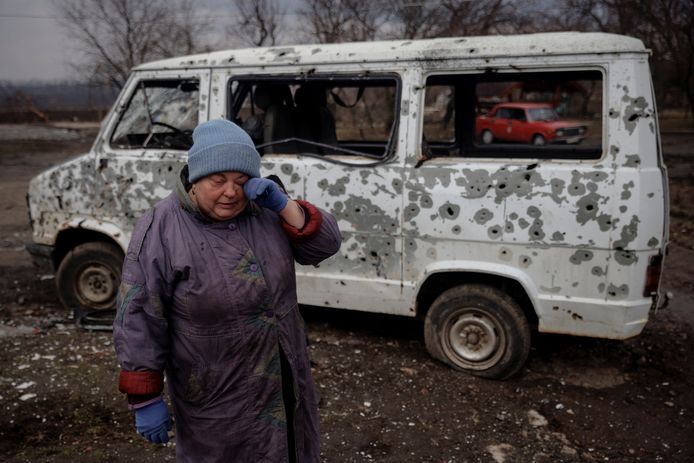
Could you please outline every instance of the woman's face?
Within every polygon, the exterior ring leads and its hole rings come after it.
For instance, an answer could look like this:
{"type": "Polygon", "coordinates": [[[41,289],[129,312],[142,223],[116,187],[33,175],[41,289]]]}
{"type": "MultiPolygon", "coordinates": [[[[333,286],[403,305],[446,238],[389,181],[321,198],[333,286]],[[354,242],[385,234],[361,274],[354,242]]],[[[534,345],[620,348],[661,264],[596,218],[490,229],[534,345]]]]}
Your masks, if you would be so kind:
{"type": "Polygon", "coordinates": [[[236,216],[243,211],[247,204],[247,200],[243,190],[243,186],[248,179],[248,175],[238,172],[222,172],[209,175],[200,179],[194,183],[191,191],[191,195],[201,212],[211,219],[218,221],[230,219],[236,216]]]}

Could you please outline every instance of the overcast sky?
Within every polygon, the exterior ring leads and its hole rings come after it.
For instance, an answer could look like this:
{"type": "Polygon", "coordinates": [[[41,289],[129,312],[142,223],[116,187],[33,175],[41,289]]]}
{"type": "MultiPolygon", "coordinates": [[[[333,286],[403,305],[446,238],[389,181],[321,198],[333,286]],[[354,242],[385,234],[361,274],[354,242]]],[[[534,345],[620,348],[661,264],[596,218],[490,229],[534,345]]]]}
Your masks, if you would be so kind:
{"type": "MultiPolygon", "coordinates": [[[[78,78],[68,63],[77,54],[58,23],[54,6],[55,0],[0,0],[0,80],[9,80],[15,82],[34,80],[52,81],[57,80],[70,80],[78,78]]],[[[226,43],[223,37],[224,23],[233,15],[232,0],[193,0],[203,13],[210,12],[217,22],[217,42],[221,48],[229,48],[235,45],[226,43]]],[[[299,0],[286,0],[288,12],[295,11],[299,0]]]]}

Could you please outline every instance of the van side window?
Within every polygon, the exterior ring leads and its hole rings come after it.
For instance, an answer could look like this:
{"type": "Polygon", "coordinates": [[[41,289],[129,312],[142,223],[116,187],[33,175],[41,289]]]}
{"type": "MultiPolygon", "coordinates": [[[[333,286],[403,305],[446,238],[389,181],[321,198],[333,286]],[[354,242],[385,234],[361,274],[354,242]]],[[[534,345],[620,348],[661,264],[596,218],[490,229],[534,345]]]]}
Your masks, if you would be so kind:
{"type": "Polygon", "coordinates": [[[188,150],[192,144],[192,133],[198,122],[199,96],[199,84],[197,80],[155,80],[151,81],[140,81],[127,104],[110,139],[111,146],[124,149],[136,148],[188,150]]]}
{"type": "Polygon", "coordinates": [[[429,76],[426,81],[425,106],[423,125],[423,142],[428,144],[427,152],[435,156],[521,158],[560,159],[599,159],[603,152],[602,132],[603,102],[602,72],[596,71],[562,71],[558,72],[502,72],[479,74],[429,76]],[[442,94],[451,95],[445,104],[453,108],[444,110],[435,102],[442,94]]]}
{"type": "Polygon", "coordinates": [[[399,82],[393,77],[332,76],[328,77],[315,76],[303,79],[292,76],[271,78],[241,78],[230,82],[229,117],[248,132],[262,154],[277,154],[354,155],[378,159],[385,158],[393,149],[397,109],[399,98],[399,82]]]}

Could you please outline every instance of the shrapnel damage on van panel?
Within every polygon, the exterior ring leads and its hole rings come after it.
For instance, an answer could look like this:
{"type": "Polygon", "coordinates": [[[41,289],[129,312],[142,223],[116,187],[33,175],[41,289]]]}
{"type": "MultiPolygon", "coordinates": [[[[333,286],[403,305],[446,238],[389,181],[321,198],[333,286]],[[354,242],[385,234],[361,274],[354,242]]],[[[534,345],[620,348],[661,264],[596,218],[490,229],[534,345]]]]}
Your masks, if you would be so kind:
{"type": "Polygon", "coordinates": [[[52,251],[58,266],[71,245],[91,240],[111,244],[111,261],[126,247],[134,220],[169,191],[185,160],[186,136],[197,123],[216,118],[229,118],[245,128],[263,154],[262,173],[278,175],[292,197],[307,198],[336,216],[344,239],[341,253],[315,267],[297,267],[299,301],[306,304],[423,317],[428,347],[434,356],[474,374],[499,378],[513,374],[526,356],[530,324],[542,331],[622,339],[639,334],[658,301],[658,274],[668,241],[666,171],[661,158],[646,47],[637,39],[607,34],[555,33],[543,34],[279,47],[221,51],[148,63],[136,68],[104,125],[90,153],[34,178],[29,195],[35,242],[52,251]],[[485,300],[484,309],[472,310],[471,297],[485,300]]]}

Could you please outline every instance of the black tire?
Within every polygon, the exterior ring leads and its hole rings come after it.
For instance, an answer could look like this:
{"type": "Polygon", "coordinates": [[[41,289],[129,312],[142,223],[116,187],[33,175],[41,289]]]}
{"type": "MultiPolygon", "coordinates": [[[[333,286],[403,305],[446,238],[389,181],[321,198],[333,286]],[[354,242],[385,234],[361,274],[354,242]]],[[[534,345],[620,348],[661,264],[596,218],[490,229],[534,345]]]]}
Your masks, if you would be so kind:
{"type": "Polygon", "coordinates": [[[63,305],[68,309],[73,310],[77,308],[85,310],[106,310],[115,308],[115,302],[120,284],[120,279],[124,255],[121,249],[116,244],[105,242],[88,242],[77,246],[68,252],[60,264],[56,276],[56,280],[58,295],[63,305]]]}
{"type": "Polygon", "coordinates": [[[493,287],[477,284],[456,286],[444,292],[434,301],[425,319],[424,336],[427,349],[431,355],[456,369],[477,376],[494,379],[506,379],[520,370],[524,364],[529,353],[531,336],[527,319],[518,304],[508,295],[493,287]]]}

